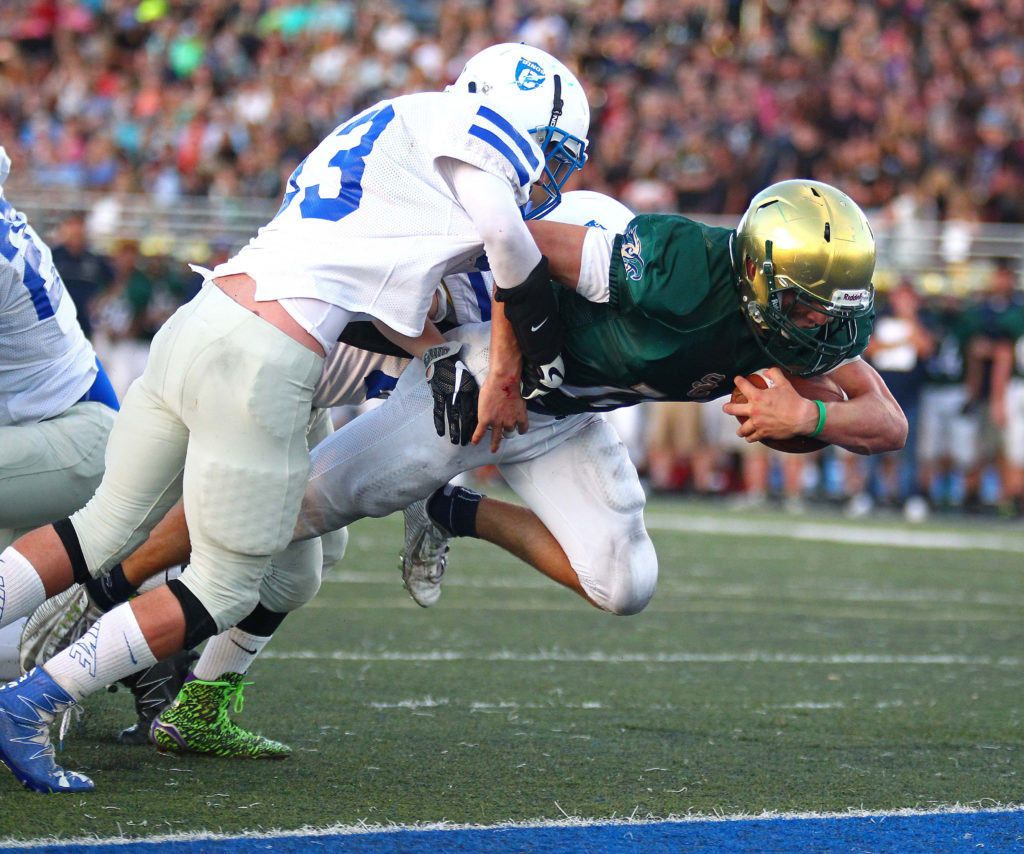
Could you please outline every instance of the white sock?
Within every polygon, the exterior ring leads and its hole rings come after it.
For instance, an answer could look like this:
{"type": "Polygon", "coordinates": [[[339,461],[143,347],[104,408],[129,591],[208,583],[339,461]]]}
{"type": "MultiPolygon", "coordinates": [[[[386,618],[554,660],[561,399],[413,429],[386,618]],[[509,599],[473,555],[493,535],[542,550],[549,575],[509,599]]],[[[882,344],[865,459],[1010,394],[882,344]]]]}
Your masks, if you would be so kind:
{"type": "Polygon", "coordinates": [[[12,547],[7,547],[0,555],[0,628],[5,626],[20,618],[30,615],[47,598],[42,580],[39,574],[28,560],[12,547]]]}
{"type": "Polygon", "coordinates": [[[270,640],[270,636],[258,636],[246,633],[235,626],[208,640],[200,658],[192,670],[195,678],[205,681],[214,681],[226,673],[245,674],[259,653],[270,640]]]}
{"type": "Polygon", "coordinates": [[[141,595],[144,593],[180,576],[184,569],[179,565],[157,572],[157,573],[144,581],[138,588],[137,595],[141,595]]]}
{"type": "Polygon", "coordinates": [[[124,603],[105,614],[77,641],[44,664],[45,671],[77,701],[118,680],[155,664],[157,660],[146,641],[129,604],[124,603]]]}

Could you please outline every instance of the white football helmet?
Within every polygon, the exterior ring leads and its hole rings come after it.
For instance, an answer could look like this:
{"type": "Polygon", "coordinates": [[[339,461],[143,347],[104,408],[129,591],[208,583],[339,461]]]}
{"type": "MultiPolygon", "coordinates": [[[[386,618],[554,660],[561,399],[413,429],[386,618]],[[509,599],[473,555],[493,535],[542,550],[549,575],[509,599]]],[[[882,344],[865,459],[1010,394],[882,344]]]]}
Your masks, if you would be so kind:
{"type": "Polygon", "coordinates": [[[627,206],[608,195],[593,190],[574,190],[562,194],[560,204],[544,218],[550,221],[594,227],[621,234],[635,215],[627,206]]]}
{"type": "Polygon", "coordinates": [[[495,108],[519,130],[532,136],[545,155],[544,172],[536,185],[542,188],[547,197],[539,203],[528,203],[523,213],[526,220],[541,217],[560,203],[562,187],[571,175],[585,164],[590,114],[587,98],[577,78],[564,64],[543,50],[529,45],[509,43],[491,46],[470,58],[458,78],[446,91],[475,93],[492,102],[495,108]]]}

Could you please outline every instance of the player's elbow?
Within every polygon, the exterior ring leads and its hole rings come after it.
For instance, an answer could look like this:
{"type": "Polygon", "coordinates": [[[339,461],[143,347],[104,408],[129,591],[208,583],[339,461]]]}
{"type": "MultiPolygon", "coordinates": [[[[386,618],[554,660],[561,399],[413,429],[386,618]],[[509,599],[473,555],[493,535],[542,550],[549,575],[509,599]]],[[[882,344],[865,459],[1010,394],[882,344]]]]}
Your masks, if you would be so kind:
{"type": "Polygon", "coordinates": [[[901,450],[906,444],[909,428],[907,419],[901,408],[894,402],[871,419],[871,430],[861,437],[860,441],[855,441],[845,447],[858,454],[877,454],[901,450]]]}
{"type": "Polygon", "coordinates": [[[900,450],[906,445],[909,428],[908,421],[905,414],[899,405],[893,400],[886,406],[882,417],[877,420],[878,427],[875,445],[872,449],[871,453],[881,453],[900,450]]]}

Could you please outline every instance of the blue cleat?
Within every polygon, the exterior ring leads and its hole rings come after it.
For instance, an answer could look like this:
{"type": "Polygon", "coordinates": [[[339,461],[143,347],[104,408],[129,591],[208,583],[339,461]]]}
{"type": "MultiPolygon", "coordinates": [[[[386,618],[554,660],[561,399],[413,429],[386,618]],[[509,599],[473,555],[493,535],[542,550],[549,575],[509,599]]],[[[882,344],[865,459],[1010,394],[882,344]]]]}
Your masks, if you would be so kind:
{"type": "Polygon", "coordinates": [[[54,762],[54,749],[49,732],[50,726],[57,714],[75,705],[75,701],[41,668],[35,667],[20,679],[0,687],[0,762],[7,766],[26,789],[46,793],[91,791],[94,787],[92,780],[78,772],[66,771],[54,762]]]}

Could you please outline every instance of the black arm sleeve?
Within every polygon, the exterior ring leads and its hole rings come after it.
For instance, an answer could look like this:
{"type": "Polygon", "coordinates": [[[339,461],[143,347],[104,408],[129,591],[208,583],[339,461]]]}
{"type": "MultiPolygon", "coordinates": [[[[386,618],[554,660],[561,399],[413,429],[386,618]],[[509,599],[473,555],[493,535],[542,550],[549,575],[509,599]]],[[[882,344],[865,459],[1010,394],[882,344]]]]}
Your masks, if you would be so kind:
{"type": "Polygon", "coordinates": [[[403,358],[412,358],[410,354],[400,347],[389,340],[370,321],[355,321],[347,324],[339,337],[339,342],[367,351],[403,358]]]}

